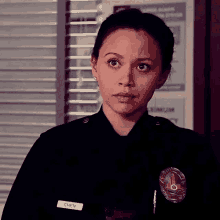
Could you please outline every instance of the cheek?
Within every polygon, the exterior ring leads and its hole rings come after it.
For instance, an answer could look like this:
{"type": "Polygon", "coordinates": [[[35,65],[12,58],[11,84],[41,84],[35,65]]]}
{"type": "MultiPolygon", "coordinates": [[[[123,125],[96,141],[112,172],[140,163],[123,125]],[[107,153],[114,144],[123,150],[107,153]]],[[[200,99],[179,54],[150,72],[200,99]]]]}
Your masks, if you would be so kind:
{"type": "Polygon", "coordinates": [[[113,86],[114,80],[115,80],[113,76],[112,71],[106,64],[102,64],[101,66],[100,64],[99,70],[98,68],[100,82],[100,86],[101,84],[103,88],[111,88],[113,86]]]}
{"type": "Polygon", "coordinates": [[[102,96],[105,95],[103,96],[108,96],[110,94],[114,94],[113,81],[114,79],[113,78],[109,72],[108,67],[107,69],[105,65],[101,65],[103,66],[100,66],[99,71],[99,87],[101,94],[102,92],[102,96]]]}
{"type": "Polygon", "coordinates": [[[102,77],[102,80],[109,80],[107,79],[111,78],[110,68],[104,63],[102,63],[99,65],[98,72],[101,79],[102,77]]]}
{"type": "Polygon", "coordinates": [[[154,78],[155,77],[149,77],[144,79],[142,78],[143,79],[138,79],[137,83],[138,85],[138,89],[137,87],[138,93],[141,94],[139,95],[143,97],[144,96],[150,95],[155,89],[156,88],[156,84],[155,84],[156,82],[154,78]]]}

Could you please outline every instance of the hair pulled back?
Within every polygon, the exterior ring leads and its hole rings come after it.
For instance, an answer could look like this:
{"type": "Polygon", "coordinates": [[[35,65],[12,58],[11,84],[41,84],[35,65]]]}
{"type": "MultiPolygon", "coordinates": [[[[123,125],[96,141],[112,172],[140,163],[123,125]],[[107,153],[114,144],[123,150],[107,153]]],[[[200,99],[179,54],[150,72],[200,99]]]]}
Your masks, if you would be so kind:
{"type": "Polygon", "coordinates": [[[97,35],[92,53],[92,57],[98,60],[99,55],[99,51],[102,46],[104,41],[110,34],[118,29],[123,28],[129,28],[133,29],[137,31],[141,29],[145,31],[150,35],[157,41],[159,45],[162,58],[162,73],[167,69],[171,69],[171,62],[173,57],[174,47],[174,39],[173,34],[168,26],[158,17],[152,14],[148,13],[143,13],[138,9],[126,9],[110,15],[101,25],[97,35]]]}

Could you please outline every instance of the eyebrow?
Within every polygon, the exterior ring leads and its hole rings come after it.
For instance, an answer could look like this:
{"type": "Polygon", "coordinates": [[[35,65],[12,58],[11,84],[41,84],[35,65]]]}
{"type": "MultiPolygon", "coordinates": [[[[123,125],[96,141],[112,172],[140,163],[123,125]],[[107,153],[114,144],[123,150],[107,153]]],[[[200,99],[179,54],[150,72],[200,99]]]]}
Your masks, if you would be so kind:
{"type": "MultiPolygon", "coordinates": [[[[112,52],[108,52],[110,53],[107,53],[104,57],[108,55],[109,54],[113,54],[121,58],[122,59],[123,59],[125,58],[121,55],[117,53],[112,52]]],[[[153,60],[147,57],[145,58],[138,58],[138,60],[148,60],[153,61],[153,60]]]]}

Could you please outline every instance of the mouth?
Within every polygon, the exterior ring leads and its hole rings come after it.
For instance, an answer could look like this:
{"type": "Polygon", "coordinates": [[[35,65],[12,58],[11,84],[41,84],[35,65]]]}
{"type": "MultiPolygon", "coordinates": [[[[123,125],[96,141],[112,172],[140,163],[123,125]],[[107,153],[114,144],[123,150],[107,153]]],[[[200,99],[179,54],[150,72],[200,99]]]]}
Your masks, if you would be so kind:
{"type": "Polygon", "coordinates": [[[119,97],[129,97],[134,98],[135,96],[133,94],[129,93],[117,93],[119,94],[115,94],[114,96],[119,97]]]}
{"type": "Polygon", "coordinates": [[[134,97],[135,96],[129,96],[123,95],[125,96],[119,95],[114,96],[116,97],[118,101],[122,103],[126,103],[131,102],[134,97]]]}

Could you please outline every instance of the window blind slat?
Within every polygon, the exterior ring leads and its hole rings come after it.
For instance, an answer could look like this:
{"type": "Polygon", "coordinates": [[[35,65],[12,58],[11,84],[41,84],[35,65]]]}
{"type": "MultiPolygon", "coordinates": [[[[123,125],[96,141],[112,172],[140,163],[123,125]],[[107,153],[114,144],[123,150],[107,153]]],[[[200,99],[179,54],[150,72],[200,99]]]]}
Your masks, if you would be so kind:
{"type": "Polygon", "coordinates": [[[56,60],[44,60],[44,59],[36,61],[28,60],[11,60],[13,59],[7,60],[6,61],[2,59],[0,61],[0,65],[1,69],[11,69],[22,68],[39,69],[39,65],[41,70],[41,68],[48,68],[52,67],[52,68],[56,66],[56,60]]]}
{"type": "Polygon", "coordinates": [[[41,79],[43,80],[47,79],[48,81],[51,80],[55,81],[56,72],[54,71],[21,71],[17,70],[15,71],[1,71],[0,74],[0,80],[14,80],[13,76],[16,74],[16,76],[15,80],[22,80],[26,79],[31,80],[41,79]]]}
{"type": "Polygon", "coordinates": [[[15,143],[18,144],[29,144],[34,145],[32,144],[36,141],[36,137],[32,138],[34,137],[12,137],[8,138],[10,137],[5,137],[1,136],[1,141],[2,143],[11,144],[15,143]]]}
{"type": "MultiPolygon", "coordinates": [[[[30,122],[32,123],[17,122],[0,122],[0,125],[6,125],[10,126],[13,125],[17,126],[15,125],[26,126],[42,126],[53,127],[57,125],[54,123],[36,123],[30,122]]],[[[5,145],[7,144],[1,144],[0,142],[0,146],[9,146],[14,145],[12,146],[17,146],[17,144],[9,144],[5,145]]],[[[24,147],[26,145],[24,144],[22,145],[20,145],[24,147]]],[[[32,146],[31,144],[30,148],[32,146]]]]}
{"type": "MultiPolygon", "coordinates": [[[[15,134],[20,132],[21,133],[30,133],[37,134],[41,133],[45,131],[45,129],[49,129],[51,127],[49,126],[36,126],[32,125],[30,126],[22,125],[18,126],[14,125],[4,125],[0,124],[0,133],[6,133],[10,134],[11,133],[15,134]]],[[[5,146],[4,151],[5,152],[9,152],[8,151],[9,148],[5,146]]],[[[11,153],[17,154],[17,151],[20,152],[20,149],[11,153]]],[[[2,151],[0,149],[0,156],[2,151]]]]}
{"type": "Polygon", "coordinates": [[[14,59],[18,58],[23,59],[38,59],[43,57],[47,58],[48,57],[52,59],[56,59],[56,48],[50,49],[51,48],[5,48],[1,48],[0,59],[14,59]],[[13,57],[12,55],[13,52],[13,57]],[[32,50],[34,49],[34,51],[32,50]]]}
{"type": "Polygon", "coordinates": [[[11,13],[5,14],[0,14],[0,24],[4,26],[6,25],[10,26],[14,26],[18,25],[22,26],[26,24],[29,25],[32,23],[41,24],[43,25],[49,23],[48,26],[51,22],[51,25],[55,25],[53,24],[56,23],[56,18],[57,14],[53,13],[51,14],[50,15],[48,11],[48,14],[37,14],[33,12],[31,13],[33,14],[15,14],[11,13]]]}
{"type": "MultiPolygon", "coordinates": [[[[20,123],[25,122],[32,123],[30,122],[47,123],[55,123],[55,115],[25,115],[25,118],[24,115],[18,115],[12,114],[14,115],[0,115],[0,121],[3,122],[13,121],[16,122],[20,122],[20,123]]],[[[7,143],[10,143],[10,139],[9,139],[7,143]]],[[[1,138],[2,143],[4,143],[2,139],[1,138]]],[[[33,141],[32,145],[34,143],[33,141]]]]}
{"type": "Polygon", "coordinates": [[[2,18],[2,15],[11,15],[9,16],[16,15],[37,15],[35,14],[40,15],[44,15],[49,14],[49,15],[53,14],[57,14],[57,11],[35,11],[21,12],[17,12],[7,11],[9,12],[2,11],[0,10],[1,11],[1,15],[0,15],[2,18]]]}
{"type": "Polygon", "coordinates": [[[37,37],[42,38],[52,38],[57,36],[57,34],[45,34],[37,33],[35,34],[0,34],[0,38],[7,38],[5,37],[10,38],[39,38],[37,37]]]}
{"type": "Polygon", "coordinates": [[[56,44],[56,34],[54,34],[54,37],[44,37],[40,36],[36,37],[29,37],[25,35],[23,38],[16,37],[10,36],[6,38],[5,37],[1,37],[1,34],[0,37],[0,47],[24,47],[28,45],[31,45],[36,47],[40,45],[43,46],[57,45],[56,44]]]}
{"type": "Polygon", "coordinates": [[[56,24],[52,23],[51,24],[45,23],[41,24],[35,23],[31,23],[28,25],[21,25],[19,24],[15,25],[15,23],[12,27],[12,25],[4,25],[0,26],[0,35],[1,37],[8,36],[12,36],[10,37],[17,36],[31,37],[36,36],[42,36],[51,37],[56,36],[56,24]]]}

